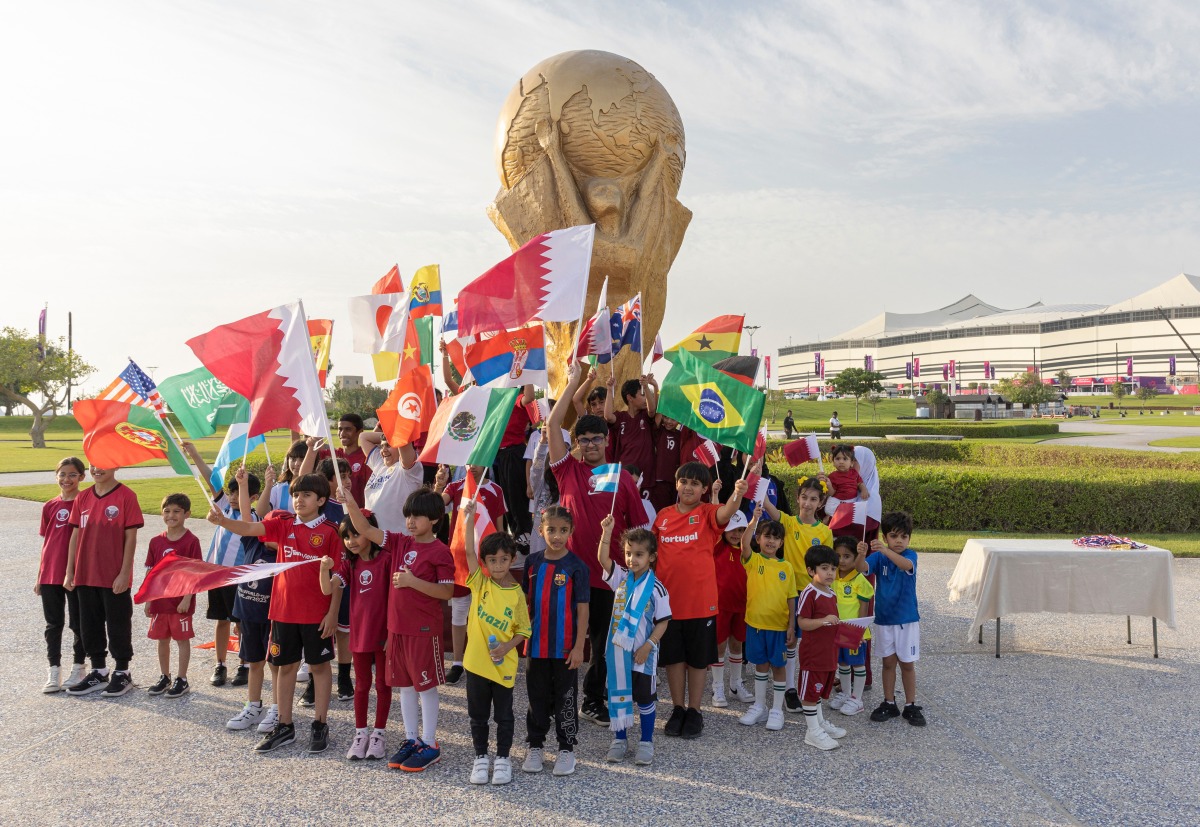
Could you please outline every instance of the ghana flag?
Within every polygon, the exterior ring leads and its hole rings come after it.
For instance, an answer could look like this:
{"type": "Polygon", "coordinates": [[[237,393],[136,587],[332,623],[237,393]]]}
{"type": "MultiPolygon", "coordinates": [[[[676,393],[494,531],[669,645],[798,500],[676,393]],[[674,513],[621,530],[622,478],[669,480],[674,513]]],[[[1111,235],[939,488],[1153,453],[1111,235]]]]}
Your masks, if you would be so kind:
{"type": "Polygon", "coordinates": [[[678,350],[675,356],[674,366],[663,381],[657,411],[687,426],[703,437],[747,453],[753,453],[765,402],[763,393],[709,366],[686,350],[678,350]]]}
{"type": "Polygon", "coordinates": [[[676,355],[680,352],[689,352],[695,357],[709,364],[737,355],[740,345],[740,339],[744,321],[744,315],[724,315],[715,318],[697,328],[694,332],[666,351],[664,355],[673,364],[679,364],[676,355]]]}
{"type": "Polygon", "coordinates": [[[168,459],[175,472],[184,476],[190,473],[190,467],[171,438],[165,432],[165,425],[151,409],[112,400],[93,399],[77,401],[73,407],[73,413],[84,433],[83,448],[88,461],[95,467],[113,469],[129,466],[156,459],[168,459]]]}

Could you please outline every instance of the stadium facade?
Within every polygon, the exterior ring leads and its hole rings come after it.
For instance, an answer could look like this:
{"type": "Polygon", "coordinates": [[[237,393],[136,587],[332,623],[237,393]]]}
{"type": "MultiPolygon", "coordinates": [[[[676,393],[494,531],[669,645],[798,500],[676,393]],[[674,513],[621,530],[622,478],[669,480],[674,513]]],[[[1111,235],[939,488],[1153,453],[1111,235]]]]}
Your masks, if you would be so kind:
{"type": "Polygon", "coordinates": [[[1194,391],[1200,367],[1187,345],[1200,353],[1200,277],[1182,274],[1125,301],[1106,306],[1097,304],[1035,305],[1010,310],[994,307],[971,295],[940,309],[919,313],[884,313],[829,340],[796,344],[780,349],[777,362],[778,387],[785,391],[819,391],[821,362],[826,383],[847,367],[868,367],[885,375],[884,385],[907,393],[914,381],[925,385],[955,383],[960,388],[1037,369],[1047,381],[1063,368],[1072,375],[1072,390],[1102,392],[1118,382],[1128,385],[1185,386],[1194,391]],[[954,379],[948,377],[953,362],[954,379]]]}

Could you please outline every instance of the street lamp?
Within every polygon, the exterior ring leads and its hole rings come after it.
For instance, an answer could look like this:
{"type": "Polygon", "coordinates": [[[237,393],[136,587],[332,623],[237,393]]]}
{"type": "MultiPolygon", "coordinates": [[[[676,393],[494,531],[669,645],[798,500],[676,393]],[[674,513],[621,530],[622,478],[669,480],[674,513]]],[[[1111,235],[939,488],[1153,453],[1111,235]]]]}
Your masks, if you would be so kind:
{"type": "Polygon", "coordinates": [[[753,343],[754,333],[762,327],[758,325],[748,325],[743,327],[744,330],[749,333],[750,341],[751,354],[754,355],[754,348],[753,343]]]}

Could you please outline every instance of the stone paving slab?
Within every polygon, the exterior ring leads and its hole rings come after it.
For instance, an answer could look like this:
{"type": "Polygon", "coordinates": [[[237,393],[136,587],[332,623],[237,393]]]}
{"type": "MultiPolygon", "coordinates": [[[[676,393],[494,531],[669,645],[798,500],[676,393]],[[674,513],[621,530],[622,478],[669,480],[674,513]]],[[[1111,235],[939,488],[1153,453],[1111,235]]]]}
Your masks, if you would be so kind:
{"type": "MultiPolygon", "coordinates": [[[[41,609],[31,591],[38,551],[36,504],[0,499],[0,653],[11,668],[0,692],[0,823],[26,825],[118,820],[130,824],[260,824],[295,823],[463,825],[524,824],[1071,825],[1200,824],[1200,796],[1195,788],[1199,665],[1189,642],[1197,632],[1193,609],[1200,604],[1200,559],[1176,561],[1179,631],[1160,628],[1161,660],[1151,658],[1148,621],[1135,621],[1135,645],[1126,645],[1123,618],[1027,615],[1005,620],[999,661],[987,636],[982,646],[966,640],[972,607],[947,602],[945,587],[958,556],[924,554],[918,579],[924,637],[917,684],[930,726],[918,730],[898,720],[883,725],[833,714],[850,731],[841,748],[825,755],[803,745],[803,724],[793,715],[779,734],[737,724],[740,705],[706,711],[706,734],[690,743],[658,736],[656,762],[650,769],[604,763],[608,732],[582,722],[579,771],[566,779],[517,773],[510,787],[473,787],[466,782],[472,758],[463,686],[445,688],[440,719],[444,761],[415,777],[342,758],[354,730],[350,704],[333,703],[330,751],[315,757],[303,753],[310,714],[297,709],[298,744],[267,756],[250,754],[254,736],[222,728],[245,699],[241,689],[209,687],[212,653],[193,651],[192,694],[174,702],[144,694],[157,671],[144,615],[134,613],[135,691],[118,700],[40,694],[44,673],[41,609]]],[[[516,759],[523,757],[525,692],[519,679],[516,759]]],[[[139,538],[139,560],[158,521],[151,518],[139,538]]],[[[388,747],[397,744],[398,706],[394,704],[388,747]]],[[[209,525],[195,520],[190,527],[207,542],[209,525]]],[[[211,625],[199,620],[199,640],[211,638],[211,625]]],[[[878,686],[866,695],[870,707],[882,698],[878,686]]]]}

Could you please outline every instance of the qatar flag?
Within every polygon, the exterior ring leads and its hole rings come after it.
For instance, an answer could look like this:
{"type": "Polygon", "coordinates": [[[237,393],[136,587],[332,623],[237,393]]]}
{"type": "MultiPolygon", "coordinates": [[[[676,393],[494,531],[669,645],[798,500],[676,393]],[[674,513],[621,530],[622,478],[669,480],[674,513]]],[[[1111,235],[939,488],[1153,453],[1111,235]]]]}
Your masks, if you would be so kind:
{"type": "Polygon", "coordinates": [[[815,434],[810,434],[787,444],[782,451],[789,465],[794,466],[820,458],[820,451],[815,434]]]}
{"type": "Polygon", "coordinates": [[[536,236],[512,254],[466,286],[458,293],[458,323],[460,336],[522,327],[531,322],[574,322],[581,318],[586,294],[593,246],[595,225],[585,225],[554,231],[536,236]]]}
{"type": "Polygon", "coordinates": [[[285,563],[269,563],[247,564],[229,567],[190,558],[184,558],[172,553],[166,555],[149,571],[134,598],[134,602],[140,604],[159,599],[174,598],[202,593],[214,589],[274,577],[282,572],[297,566],[318,562],[318,558],[285,563]]]}
{"type": "Polygon", "coordinates": [[[327,415],[310,344],[310,336],[302,302],[297,301],[219,327],[207,333],[188,340],[187,344],[206,368],[231,390],[247,398],[250,404],[249,436],[253,437],[276,429],[288,429],[312,436],[328,435],[327,415]]]}
{"type": "Polygon", "coordinates": [[[836,509],[829,523],[830,530],[835,532],[855,526],[866,527],[868,517],[867,510],[868,502],[864,500],[856,500],[849,502],[842,502],[836,509]]]}

